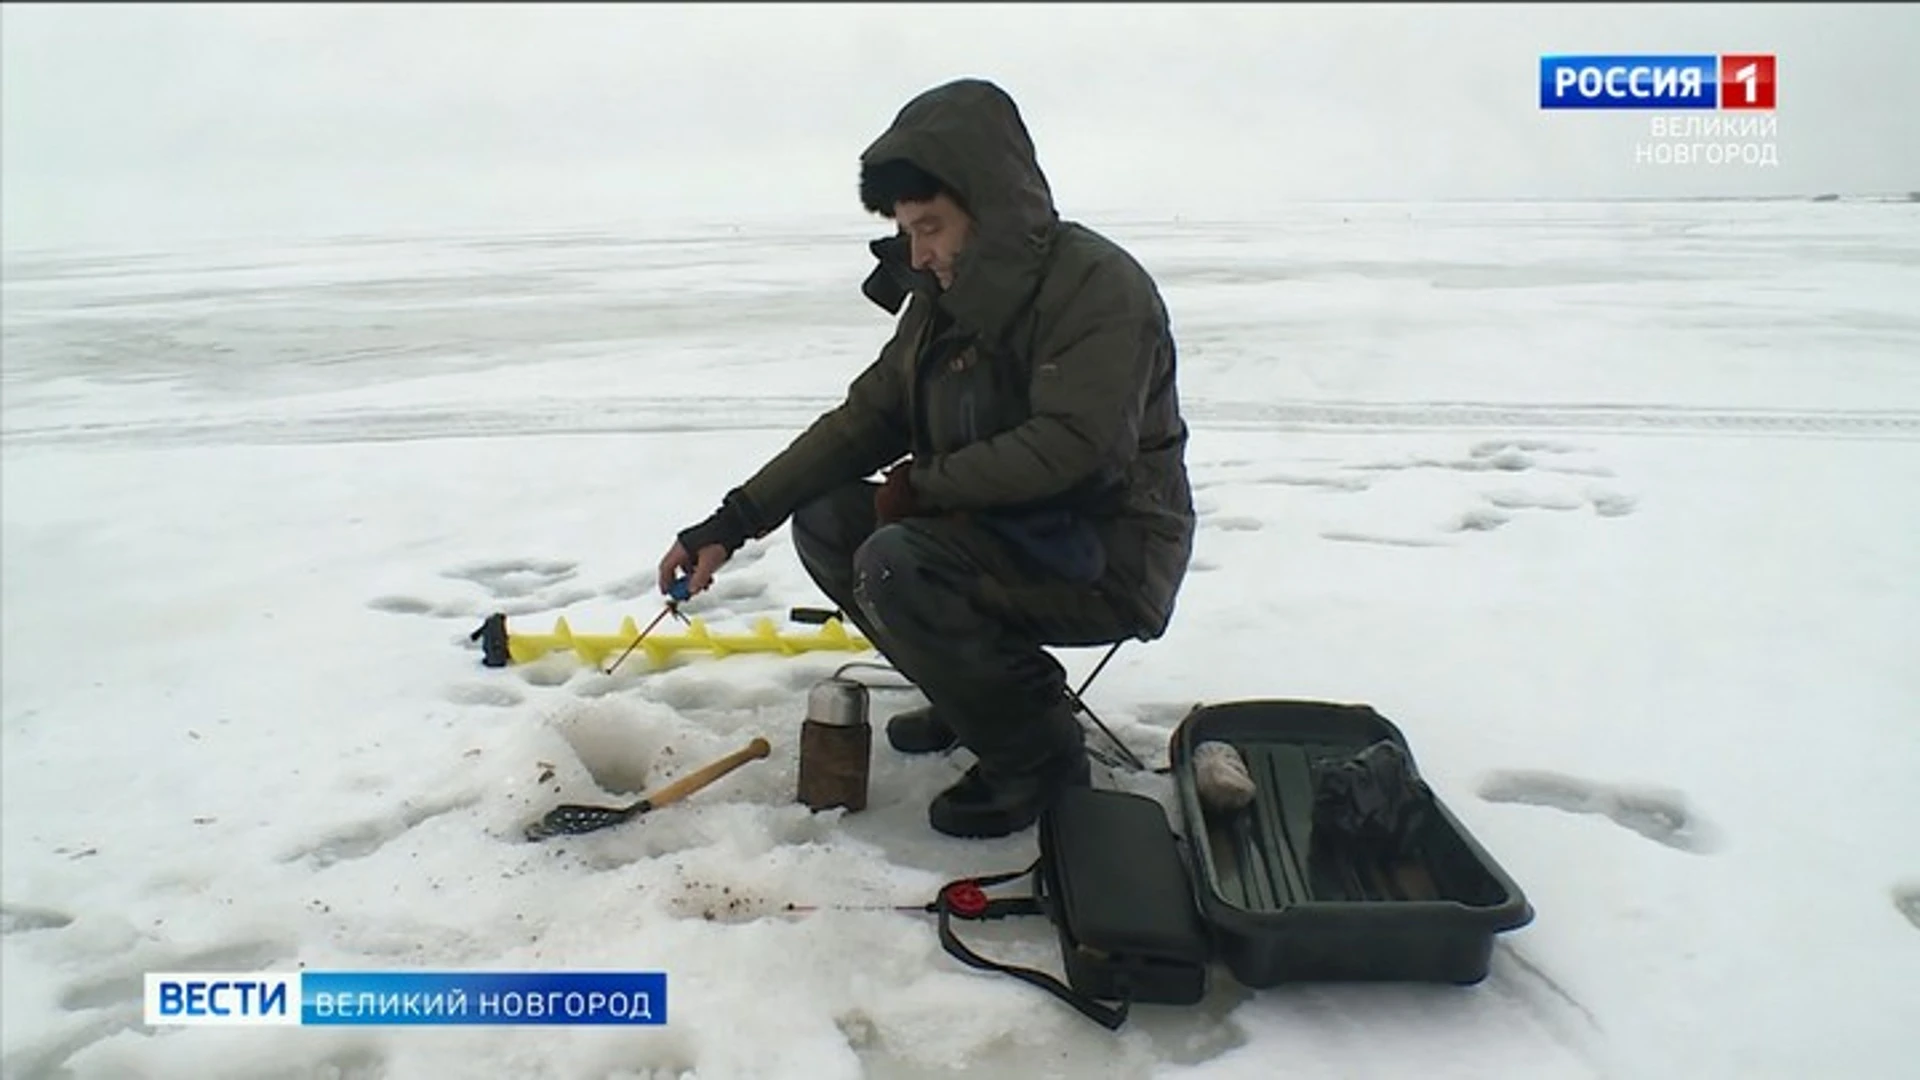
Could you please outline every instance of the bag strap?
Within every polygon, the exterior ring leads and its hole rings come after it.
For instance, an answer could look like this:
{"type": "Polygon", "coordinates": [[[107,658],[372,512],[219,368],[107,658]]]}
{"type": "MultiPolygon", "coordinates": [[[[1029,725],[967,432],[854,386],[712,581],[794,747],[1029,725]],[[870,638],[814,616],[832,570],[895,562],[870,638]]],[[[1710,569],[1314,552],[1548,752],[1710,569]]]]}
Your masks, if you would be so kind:
{"type": "Polygon", "coordinates": [[[958,916],[981,918],[1012,914],[1045,914],[1039,886],[1040,860],[1036,860],[1028,869],[958,882],[942,889],[936,901],[939,937],[944,950],[963,963],[975,969],[1006,974],[1039,987],[1059,998],[1095,1022],[1110,1030],[1118,1030],[1127,1018],[1132,999],[1124,999],[1117,1009],[1102,1004],[1076,991],[1058,979],[1044,972],[1004,964],[981,957],[966,947],[953,932],[950,921],[954,914],[951,899],[954,885],[971,884],[979,886],[996,885],[1032,874],[1036,884],[1033,894],[1027,897],[991,901],[980,914],[958,916]]]}

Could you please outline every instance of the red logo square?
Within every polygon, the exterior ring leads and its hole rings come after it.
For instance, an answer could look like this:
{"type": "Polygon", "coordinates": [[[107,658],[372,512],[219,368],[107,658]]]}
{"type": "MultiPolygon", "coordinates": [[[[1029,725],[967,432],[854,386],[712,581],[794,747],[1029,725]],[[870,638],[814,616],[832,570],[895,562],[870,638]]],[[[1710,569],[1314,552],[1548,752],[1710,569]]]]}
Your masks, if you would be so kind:
{"type": "Polygon", "coordinates": [[[1730,54],[1720,56],[1720,109],[1736,109],[1773,110],[1776,104],[1776,56],[1772,54],[1730,54]]]}

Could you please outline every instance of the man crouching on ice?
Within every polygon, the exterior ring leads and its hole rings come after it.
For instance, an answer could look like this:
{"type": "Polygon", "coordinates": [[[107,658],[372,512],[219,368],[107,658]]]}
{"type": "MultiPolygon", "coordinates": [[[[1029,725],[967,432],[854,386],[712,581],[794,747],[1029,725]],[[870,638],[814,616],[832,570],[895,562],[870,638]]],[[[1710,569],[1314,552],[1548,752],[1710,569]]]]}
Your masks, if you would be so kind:
{"type": "Polygon", "coordinates": [[[1089,646],[1164,635],[1191,556],[1194,523],[1169,321],[1154,281],[1125,250],[1086,227],[1060,219],[1017,105],[993,83],[961,79],[916,96],[861,157],[860,195],[867,210],[894,220],[898,232],[870,245],[878,263],[861,291],[899,319],[893,336],[845,397],[723,500],[713,516],[682,531],[658,567],[663,594],[683,572],[696,596],[746,540],[766,536],[791,516],[797,554],[814,581],[930,702],[889,721],[888,741],[903,753],[972,750],[977,763],[929,805],[931,827],[954,837],[1000,837],[1030,826],[1057,791],[1089,784],[1089,762],[1062,667],[1043,646],[1089,646]]]}

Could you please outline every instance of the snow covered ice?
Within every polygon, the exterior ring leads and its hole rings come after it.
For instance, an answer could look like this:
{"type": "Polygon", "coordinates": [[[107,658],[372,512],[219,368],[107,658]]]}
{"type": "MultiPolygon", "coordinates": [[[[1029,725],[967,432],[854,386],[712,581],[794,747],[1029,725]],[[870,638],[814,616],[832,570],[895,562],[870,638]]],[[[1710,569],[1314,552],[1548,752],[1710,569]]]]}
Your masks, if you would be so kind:
{"type": "MultiPolygon", "coordinates": [[[[125,252],[10,251],[4,290],[4,742],[0,744],[0,1071],[11,1078],[808,1076],[1910,1077],[1920,1059],[1920,632],[1920,206],[1846,201],[1301,206],[1264,221],[1095,220],[1158,274],[1176,321],[1201,523],[1194,566],[1168,637],[1123,648],[1088,694],[1101,718],[1152,764],[1191,704],[1262,696],[1369,702],[1405,730],[1426,779],[1528,894],[1535,922],[1499,938],[1489,979],[1475,987],[1302,985],[1248,992],[1219,969],[1198,1008],[1142,1007],[1113,1035],[1029,986],[952,962],[925,915],[853,908],[923,903],[944,880],[1027,865],[1034,835],[963,843],[930,832],[925,804],[966,762],[876,751],[868,811],[809,815],[793,794],[806,687],[855,656],[684,658],[659,671],[633,659],[608,676],[568,655],[488,670],[467,634],[493,610],[518,630],[602,632],[658,612],[652,568],[670,539],[835,398],[888,334],[887,318],[858,295],[871,221],[790,222],[777,229],[447,234],[125,252]],[[668,973],[670,1021],[661,1028],[145,1029],[139,1012],[143,971],[315,968],[634,969],[668,973]],[[775,749],[687,800],[600,834],[530,845],[519,830],[557,803],[623,803],[759,736],[775,749]]],[[[689,612],[728,632],[820,602],[781,532],[744,550],[689,612]]],[[[1057,971],[1058,944],[1040,920],[973,928],[981,952],[1057,971]]],[[[1166,797],[1166,778],[1120,772],[1099,781],[1166,797]]],[[[918,697],[876,690],[875,723],[918,697]]],[[[1098,653],[1062,653],[1077,683],[1098,653]]]]}

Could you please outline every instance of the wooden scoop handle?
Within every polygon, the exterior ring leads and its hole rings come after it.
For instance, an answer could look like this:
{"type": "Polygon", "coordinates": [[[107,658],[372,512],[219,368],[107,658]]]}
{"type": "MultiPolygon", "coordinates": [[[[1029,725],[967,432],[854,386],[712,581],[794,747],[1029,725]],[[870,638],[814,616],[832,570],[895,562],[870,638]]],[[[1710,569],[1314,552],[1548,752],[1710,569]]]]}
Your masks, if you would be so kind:
{"type": "Polygon", "coordinates": [[[756,737],[749,745],[676,780],[645,799],[648,809],[656,809],[680,800],[707,786],[750,761],[768,757],[772,748],[764,737],[756,737]]]}

